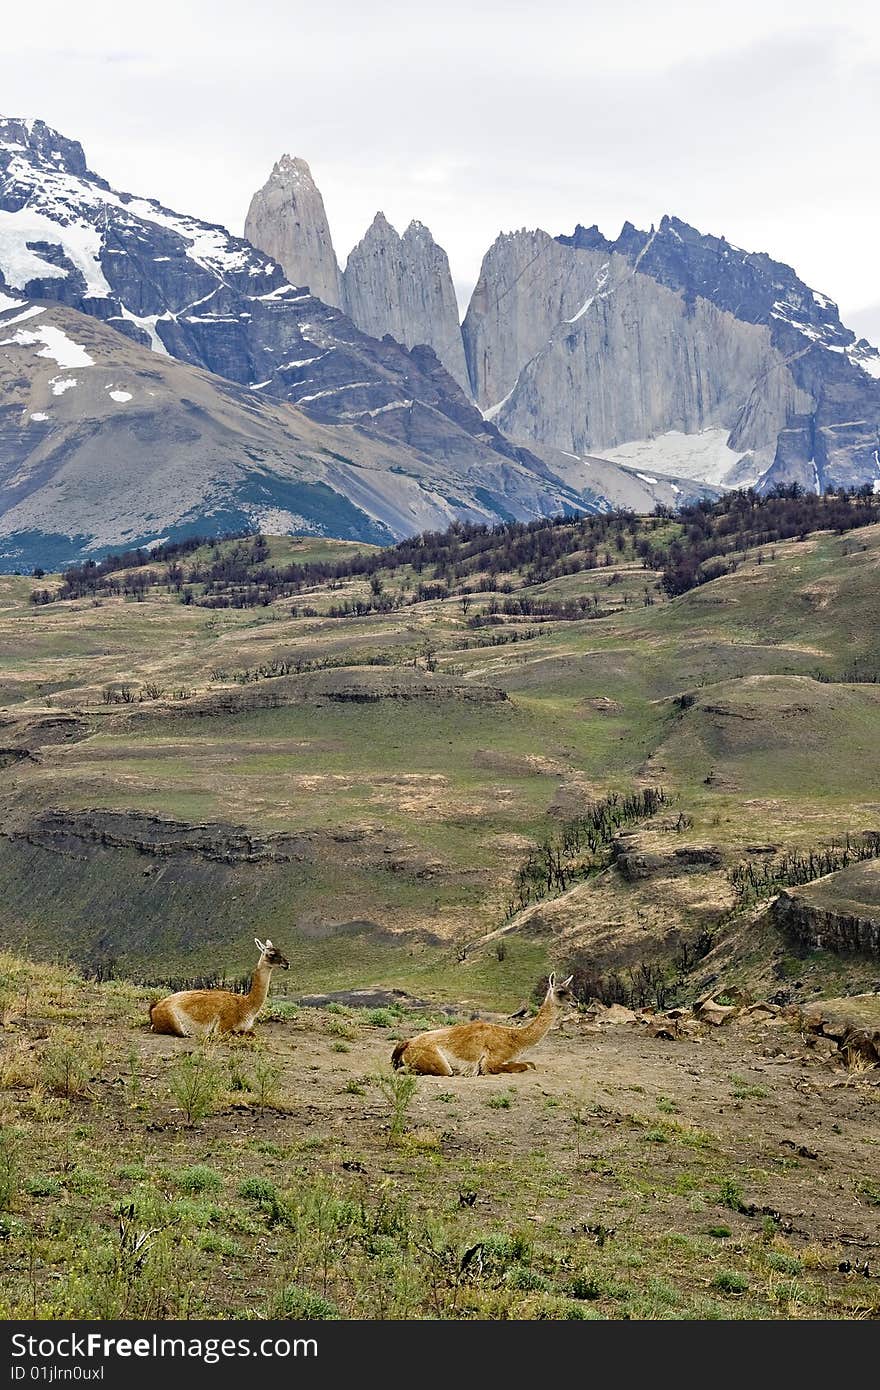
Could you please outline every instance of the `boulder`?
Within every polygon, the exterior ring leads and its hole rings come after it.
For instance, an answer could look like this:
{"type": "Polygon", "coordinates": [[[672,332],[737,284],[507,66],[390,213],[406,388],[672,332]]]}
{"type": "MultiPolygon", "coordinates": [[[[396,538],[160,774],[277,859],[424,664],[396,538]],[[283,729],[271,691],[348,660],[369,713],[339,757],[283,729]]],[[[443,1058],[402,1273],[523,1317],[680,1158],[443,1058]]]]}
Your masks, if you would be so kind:
{"type": "Polygon", "coordinates": [[[738,1012],[734,1005],[721,1005],[714,999],[710,998],[701,1004],[698,1011],[700,1019],[715,1026],[721,1026],[738,1012]]]}

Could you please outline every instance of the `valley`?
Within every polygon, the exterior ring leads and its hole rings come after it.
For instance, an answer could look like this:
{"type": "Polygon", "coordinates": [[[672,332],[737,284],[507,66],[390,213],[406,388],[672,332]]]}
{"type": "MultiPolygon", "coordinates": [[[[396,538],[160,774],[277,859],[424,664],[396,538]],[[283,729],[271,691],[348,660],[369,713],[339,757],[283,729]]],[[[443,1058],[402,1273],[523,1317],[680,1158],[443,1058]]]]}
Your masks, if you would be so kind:
{"type": "Polygon", "coordinates": [[[0,577],[0,816],[0,1216],[4,1318],[876,1318],[878,963],[872,942],[880,887],[877,718],[879,522],[872,497],[803,497],[742,495],[679,514],[626,515],[435,532],[386,549],[318,538],[240,536],[132,553],[57,575],[0,577]],[[549,970],[573,972],[583,1007],[534,1048],[535,1070],[516,1077],[412,1077],[389,1067],[395,1041],[449,1020],[527,1018],[549,970]],[[146,1007],[170,988],[247,980],[258,935],[287,954],[254,1038],[179,1039],[150,1033],[146,1007]]]}

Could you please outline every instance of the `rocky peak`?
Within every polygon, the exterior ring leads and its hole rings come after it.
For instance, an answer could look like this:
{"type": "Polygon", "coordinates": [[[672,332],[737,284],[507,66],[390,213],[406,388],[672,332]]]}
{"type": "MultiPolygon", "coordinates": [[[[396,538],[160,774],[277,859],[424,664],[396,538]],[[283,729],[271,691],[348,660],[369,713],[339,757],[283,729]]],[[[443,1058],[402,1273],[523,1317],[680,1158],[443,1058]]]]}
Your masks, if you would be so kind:
{"type": "Polygon", "coordinates": [[[401,237],[382,212],[378,211],[363,237],[350,253],[343,278],[346,310],[361,330],[381,339],[386,333],[410,348],[424,343],[433,349],[443,366],[466,391],[470,391],[455,294],[448,259],[444,250],[436,243],[428,227],[414,219],[401,237]]]}
{"type": "Polygon", "coordinates": [[[284,154],[276,163],[265,185],[253,196],[245,223],[245,236],[257,248],[279,262],[289,282],[308,287],[312,294],[334,307],[341,307],[343,302],[341,277],[322,197],[305,159],[284,154]]]}
{"type": "Polygon", "coordinates": [[[39,119],[0,118],[0,158],[5,157],[6,162],[16,153],[38,159],[54,169],[81,177],[87,172],[87,165],[83,149],[79,142],[68,139],[39,119]]]}

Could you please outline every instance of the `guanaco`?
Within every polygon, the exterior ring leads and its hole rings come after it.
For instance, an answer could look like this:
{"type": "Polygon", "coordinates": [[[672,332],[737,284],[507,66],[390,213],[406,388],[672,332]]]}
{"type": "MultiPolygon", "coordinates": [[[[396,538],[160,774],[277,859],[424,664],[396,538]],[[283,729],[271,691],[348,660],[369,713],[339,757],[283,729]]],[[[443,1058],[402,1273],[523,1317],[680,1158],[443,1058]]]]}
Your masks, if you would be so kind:
{"type": "Polygon", "coordinates": [[[540,1041],[563,1013],[575,1005],[576,1000],[570,987],[573,975],[558,983],[551,973],[545,998],[536,1016],[528,1024],[513,1026],[477,1021],[426,1031],[397,1044],[392,1055],[392,1066],[422,1074],[447,1076],[458,1075],[484,1075],[527,1071],[536,1067],[533,1062],[513,1060],[540,1041]]]}
{"type": "Polygon", "coordinates": [[[220,989],[187,990],[174,993],[153,1004],[149,1012],[153,1031],[182,1037],[210,1035],[216,1033],[251,1033],[256,1019],[267,998],[272,969],[276,966],[286,970],[290,963],[268,938],[264,943],[255,938],[255,944],[260,951],[259,961],[253,975],[249,992],[243,995],[220,989]]]}

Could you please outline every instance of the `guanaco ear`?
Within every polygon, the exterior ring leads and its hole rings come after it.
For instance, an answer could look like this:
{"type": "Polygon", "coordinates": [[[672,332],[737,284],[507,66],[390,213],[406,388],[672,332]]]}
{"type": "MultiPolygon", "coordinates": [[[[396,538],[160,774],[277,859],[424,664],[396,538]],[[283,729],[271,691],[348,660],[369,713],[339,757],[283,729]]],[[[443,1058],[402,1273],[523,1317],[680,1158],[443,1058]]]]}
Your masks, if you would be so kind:
{"type": "Polygon", "coordinates": [[[273,949],[273,944],[271,940],[267,938],[264,944],[264,949],[268,950],[273,949]]]}
{"type": "Polygon", "coordinates": [[[548,988],[551,990],[555,989],[555,973],[551,972],[548,978],[548,988]]]}
{"type": "Polygon", "coordinates": [[[255,944],[262,954],[265,951],[268,943],[261,942],[258,938],[254,938],[255,944]]]}
{"type": "Polygon", "coordinates": [[[567,988],[571,983],[573,979],[573,973],[563,981],[562,982],[561,988],[567,988]]]}

